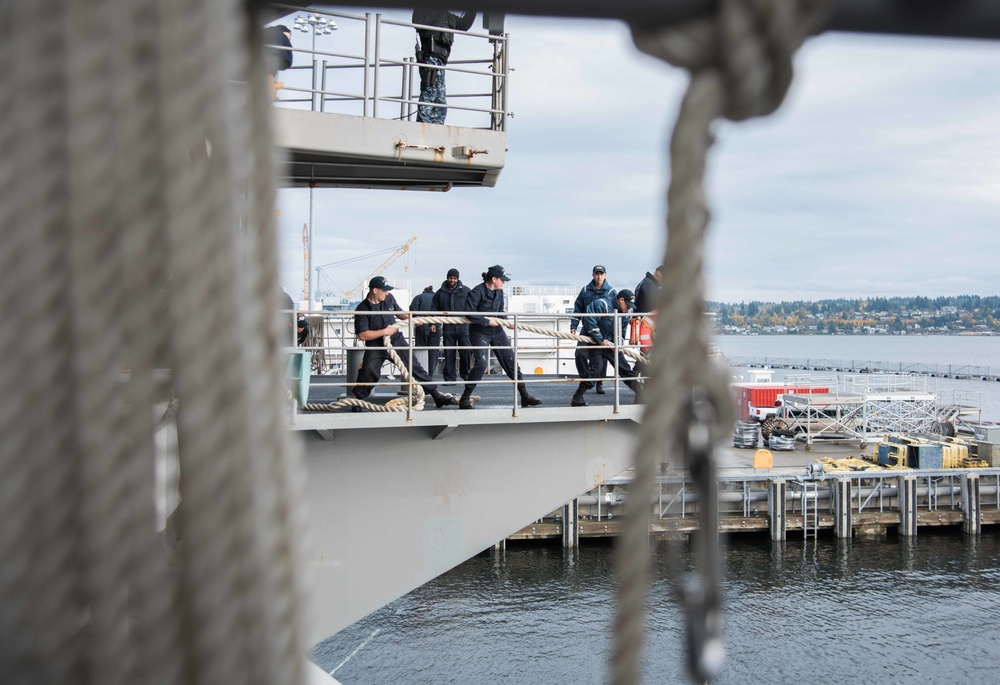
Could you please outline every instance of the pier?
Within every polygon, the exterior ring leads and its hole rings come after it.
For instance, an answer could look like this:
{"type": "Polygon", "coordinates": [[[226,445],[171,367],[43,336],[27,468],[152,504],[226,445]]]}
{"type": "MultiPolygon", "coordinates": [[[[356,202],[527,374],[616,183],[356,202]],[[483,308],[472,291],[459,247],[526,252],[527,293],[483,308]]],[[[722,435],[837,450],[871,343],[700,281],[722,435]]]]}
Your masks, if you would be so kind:
{"type": "MultiPolygon", "coordinates": [[[[784,469],[734,469],[719,478],[719,533],[730,534],[748,533],[768,534],[772,540],[786,540],[790,535],[808,537],[831,535],[838,538],[883,537],[892,532],[904,537],[915,537],[921,529],[950,526],[972,537],[981,533],[983,526],[1000,525],[1000,468],[862,471],[840,473],[796,474],[784,469]]],[[[627,475],[616,478],[509,536],[508,540],[561,540],[564,546],[575,547],[585,538],[617,537],[625,527],[621,515],[630,479],[627,475]]],[[[698,496],[689,480],[680,475],[661,477],[655,500],[650,503],[650,535],[666,537],[684,537],[698,530],[698,496]]]]}
{"type": "Polygon", "coordinates": [[[893,362],[873,360],[847,360],[841,359],[738,356],[728,359],[732,367],[765,368],[792,370],[856,373],[914,374],[932,377],[990,381],[1000,382],[1000,368],[991,366],[948,364],[932,364],[905,362],[893,362]]]}

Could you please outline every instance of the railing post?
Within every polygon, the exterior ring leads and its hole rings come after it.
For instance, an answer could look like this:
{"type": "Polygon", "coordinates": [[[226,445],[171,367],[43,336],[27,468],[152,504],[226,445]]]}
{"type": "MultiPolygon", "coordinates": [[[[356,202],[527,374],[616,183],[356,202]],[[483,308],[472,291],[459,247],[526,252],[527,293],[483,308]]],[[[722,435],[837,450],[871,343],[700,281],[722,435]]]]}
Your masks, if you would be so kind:
{"type": "Polygon", "coordinates": [[[319,112],[325,112],[325,106],[327,71],[327,62],[324,58],[322,62],[322,69],[320,81],[319,106],[319,112]]]}
{"type": "MultiPolygon", "coordinates": [[[[513,358],[514,366],[513,373],[514,377],[513,382],[513,411],[512,416],[518,417],[518,377],[519,366],[517,337],[517,313],[513,314],[512,344],[513,346],[513,358]]],[[[522,378],[521,382],[524,382],[522,378]]]]}
{"type": "Polygon", "coordinates": [[[417,65],[415,58],[411,58],[409,64],[406,68],[409,72],[408,83],[406,110],[405,118],[407,121],[411,121],[415,110],[412,107],[411,102],[415,99],[414,84],[417,78],[417,65]]]}
{"type": "Polygon", "coordinates": [[[363,110],[362,117],[368,117],[369,88],[370,76],[371,52],[370,48],[371,38],[371,12],[365,13],[365,35],[364,56],[363,79],[363,110]]]}
{"type": "Polygon", "coordinates": [[[312,63],[312,72],[311,87],[313,92],[310,94],[311,104],[311,111],[317,111],[316,98],[317,95],[315,91],[319,90],[319,80],[317,71],[319,62],[316,57],[314,52],[312,63]]]}
{"type": "Polygon", "coordinates": [[[410,58],[405,56],[403,60],[404,64],[401,69],[400,114],[400,121],[406,120],[407,102],[408,98],[407,96],[409,85],[409,77],[410,73],[409,66],[410,58]]]}
{"type": "Polygon", "coordinates": [[[414,386],[414,376],[413,372],[414,366],[414,344],[413,315],[407,317],[408,339],[408,346],[409,365],[408,382],[406,386],[407,396],[407,421],[412,420],[412,410],[413,412],[412,402],[414,386]]]}
{"type": "Polygon", "coordinates": [[[506,119],[508,115],[509,87],[509,79],[510,63],[509,59],[510,43],[510,34],[504,34],[505,41],[503,47],[503,80],[502,103],[502,124],[500,130],[506,131],[506,119]]]}
{"type": "Polygon", "coordinates": [[[372,112],[372,116],[378,118],[379,83],[380,81],[380,60],[381,38],[381,14],[376,12],[375,19],[374,67],[373,89],[372,112]]]}
{"type": "MultiPolygon", "coordinates": [[[[620,353],[620,312],[617,311],[617,299],[616,302],[616,309],[612,321],[614,329],[613,328],[614,382],[613,412],[617,414],[620,410],[620,370],[618,362],[620,353]]],[[[605,364],[602,363],[598,365],[603,370],[605,364]]]]}

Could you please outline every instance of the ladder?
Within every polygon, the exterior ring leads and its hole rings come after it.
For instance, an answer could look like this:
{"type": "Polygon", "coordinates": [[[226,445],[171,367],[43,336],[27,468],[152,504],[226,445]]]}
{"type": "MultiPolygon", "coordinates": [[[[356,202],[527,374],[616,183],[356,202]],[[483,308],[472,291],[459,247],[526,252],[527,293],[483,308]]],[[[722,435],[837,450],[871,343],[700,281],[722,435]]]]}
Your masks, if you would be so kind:
{"type": "Polygon", "coordinates": [[[804,481],[802,485],[801,507],[803,515],[803,533],[805,539],[818,537],[818,506],[819,502],[818,497],[818,483],[814,481],[804,481]]]}

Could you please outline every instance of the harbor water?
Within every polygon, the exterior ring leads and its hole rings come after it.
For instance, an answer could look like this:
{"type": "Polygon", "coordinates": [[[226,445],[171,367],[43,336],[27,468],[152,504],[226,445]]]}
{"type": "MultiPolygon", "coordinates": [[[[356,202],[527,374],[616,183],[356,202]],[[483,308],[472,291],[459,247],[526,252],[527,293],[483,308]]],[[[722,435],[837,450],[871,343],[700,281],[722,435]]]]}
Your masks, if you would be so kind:
{"type": "MultiPolygon", "coordinates": [[[[1000,638],[1000,532],[987,529],[980,538],[968,538],[959,531],[923,532],[911,541],[893,535],[881,540],[794,539],[773,544],[766,535],[723,538],[725,638],[729,658],[717,683],[840,683],[846,680],[883,683],[996,682],[995,646],[1000,638]]],[[[577,551],[565,551],[557,545],[508,546],[504,552],[479,555],[318,645],[313,660],[346,685],[369,683],[607,683],[615,599],[614,548],[610,541],[586,541],[577,551]]],[[[1000,339],[983,337],[775,336],[722,336],[717,339],[725,355],[878,360],[904,362],[1000,366],[1000,339]]],[[[658,543],[654,556],[654,581],[648,604],[648,639],[643,666],[643,682],[689,683],[684,671],[682,616],[670,597],[668,554],[690,558],[687,545],[658,543]]],[[[983,419],[1000,420],[1000,383],[931,378],[936,387],[982,392],[983,419]]]]}
{"type": "MultiPolygon", "coordinates": [[[[970,541],[959,534],[922,534],[916,540],[840,541],[833,538],[772,544],[766,536],[728,538],[724,544],[724,601],[727,662],[717,683],[927,683],[944,682],[983,683],[996,681],[995,646],[1000,639],[1000,536],[992,532],[970,541]]],[[[556,546],[507,547],[506,552],[481,554],[319,645],[314,660],[346,685],[386,683],[440,684],[445,683],[574,684],[607,682],[614,606],[613,544],[588,542],[575,552],[556,546]]],[[[681,613],[670,599],[666,570],[668,549],[663,547],[655,553],[656,577],[648,604],[648,641],[643,669],[643,682],[685,683],[681,613]]]]}

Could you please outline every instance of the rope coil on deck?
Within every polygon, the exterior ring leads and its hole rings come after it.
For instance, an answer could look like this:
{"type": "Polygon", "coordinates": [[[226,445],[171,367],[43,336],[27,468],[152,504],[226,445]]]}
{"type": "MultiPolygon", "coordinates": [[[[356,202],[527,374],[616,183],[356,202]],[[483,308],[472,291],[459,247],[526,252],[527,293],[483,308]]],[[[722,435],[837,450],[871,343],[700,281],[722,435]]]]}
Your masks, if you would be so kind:
{"type": "Polygon", "coordinates": [[[361,407],[376,412],[403,412],[410,408],[416,411],[422,411],[425,407],[425,392],[419,383],[410,384],[411,374],[399,355],[391,345],[391,336],[383,336],[383,342],[388,355],[403,377],[408,387],[412,387],[412,397],[408,396],[391,400],[385,404],[374,403],[354,397],[350,397],[330,403],[322,404],[308,403],[300,407],[306,411],[330,411],[347,407],[361,407]]]}

